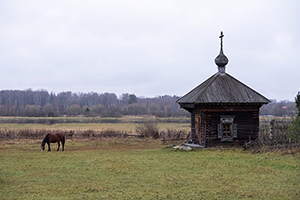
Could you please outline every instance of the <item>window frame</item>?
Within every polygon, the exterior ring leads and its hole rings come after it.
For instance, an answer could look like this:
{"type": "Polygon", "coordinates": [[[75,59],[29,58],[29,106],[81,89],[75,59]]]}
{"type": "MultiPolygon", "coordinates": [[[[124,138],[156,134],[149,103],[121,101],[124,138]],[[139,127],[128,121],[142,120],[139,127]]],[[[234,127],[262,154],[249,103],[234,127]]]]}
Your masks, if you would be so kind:
{"type": "MultiPolygon", "coordinates": [[[[237,125],[238,124],[234,123],[235,116],[231,116],[229,115],[227,116],[220,116],[220,123],[219,123],[217,128],[218,130],[218,138],[222,140],[220,141],[233,141],[233,138],[237,138],[238,135],[237,130],[237,125]],[[228,133],[225,133],[225,138],[224,135],[224,129],[226,125],[227,127],[229,124],[229,129],[232,129],[228,131],[231,131],[230,132],[230,136],[228,133]]],[[[228,130],[228,127],[226,129],[228,130]]]]}

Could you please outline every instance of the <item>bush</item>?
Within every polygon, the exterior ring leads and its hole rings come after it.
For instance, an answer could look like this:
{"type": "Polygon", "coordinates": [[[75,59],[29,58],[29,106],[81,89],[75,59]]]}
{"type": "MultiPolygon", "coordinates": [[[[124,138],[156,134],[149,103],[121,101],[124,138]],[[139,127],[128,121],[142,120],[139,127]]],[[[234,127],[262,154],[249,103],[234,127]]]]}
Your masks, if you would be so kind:
{"type": "Polygon", "coordinates": [[[294,119],[292,124],[289,128],[290,132],[289,136],[291,139],[292,140],[297,143],[300,142],[300,92],[298,92],[297,96],[295,98],[295,102],[298,110],[298,114],[296,118],[294,119]]]}
{"type": "Polygon", "coordinates": [[[145,137],[151,137],[155,139],[157,139],[159,136],[159,132],[157,123],[153,122],[146,122],[144,123],[138,124],[136,127],[136,131],[140,136],[145,137]]]}
{"type": "Polygon", "coordinates": [[[300,118],[298,115],[294,120],[292,124],[290,125],[289,129],[290,133],[289,133],[288,137],[291,138],[292,141],[298,143],[300,142],[300,118]]]}

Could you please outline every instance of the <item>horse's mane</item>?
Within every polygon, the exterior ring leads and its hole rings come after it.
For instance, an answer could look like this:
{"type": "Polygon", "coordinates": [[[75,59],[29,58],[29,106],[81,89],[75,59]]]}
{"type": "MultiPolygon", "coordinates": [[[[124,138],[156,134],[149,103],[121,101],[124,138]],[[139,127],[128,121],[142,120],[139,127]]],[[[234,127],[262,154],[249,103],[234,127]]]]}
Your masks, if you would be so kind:
{"type": "Polygon", "coordinates": [[[42,142],[42,146],[43,145],[47,142],[48,142],[49,138],[49,134],[50,136],[49,132],[45,137],[42,142]]]}

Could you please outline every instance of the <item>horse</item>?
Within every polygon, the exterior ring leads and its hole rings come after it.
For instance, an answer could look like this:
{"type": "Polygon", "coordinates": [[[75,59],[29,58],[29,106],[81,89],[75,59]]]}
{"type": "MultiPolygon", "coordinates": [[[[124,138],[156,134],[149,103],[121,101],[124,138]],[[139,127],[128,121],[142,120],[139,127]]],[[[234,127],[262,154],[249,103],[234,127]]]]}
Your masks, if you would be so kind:
{"type": "Polygon", "coordinates": [[[62,144],[62,151],[64,151],[65,138],[65,134],[60,133],[56,133],[52,134],[48,133],[43,140],[41,146],[41,151],[44,151],[45,147],[45,143],[49,144],[48,145],[48,151],[51,151],[50,144],[51,143],[56,143],[56,142],[58,143],[58,147],[57,151],[59,151],[60,145],[60,141],[62,144]]]}

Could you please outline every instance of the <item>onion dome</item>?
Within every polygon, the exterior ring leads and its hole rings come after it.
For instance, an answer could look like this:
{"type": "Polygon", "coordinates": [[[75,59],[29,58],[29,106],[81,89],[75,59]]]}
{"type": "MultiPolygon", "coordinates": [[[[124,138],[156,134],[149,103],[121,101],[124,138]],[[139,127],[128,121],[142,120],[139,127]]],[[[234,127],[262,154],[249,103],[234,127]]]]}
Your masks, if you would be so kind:
{"type": "Polygon", "coordinates": [[[225,73],[225,67],[228,63],[229,60],[228,59],[224,54],[223,51],[223,38],[224,36],[222,31],[221,34],[219,37],[221,40],[221,46],[219,55],[215,58],[215,62],[218,67],[219,72],[224,73],[225,73]]]}

